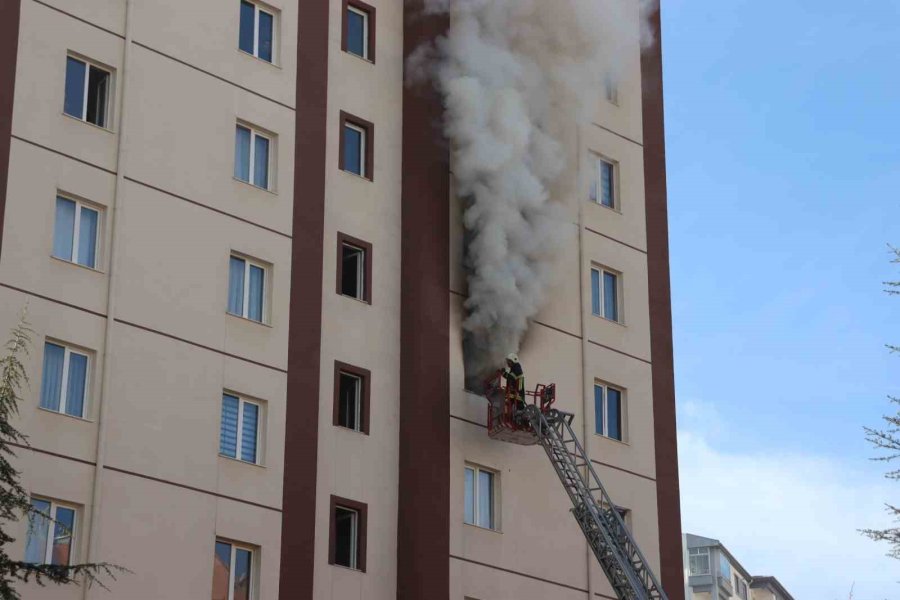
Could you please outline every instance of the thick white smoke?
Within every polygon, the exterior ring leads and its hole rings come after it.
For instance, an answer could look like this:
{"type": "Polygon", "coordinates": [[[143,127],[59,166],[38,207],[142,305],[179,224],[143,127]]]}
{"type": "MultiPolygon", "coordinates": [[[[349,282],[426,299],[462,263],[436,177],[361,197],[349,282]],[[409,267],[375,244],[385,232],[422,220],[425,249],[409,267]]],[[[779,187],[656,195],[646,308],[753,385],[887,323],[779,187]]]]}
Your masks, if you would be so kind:
{"type": "Polygon", "coordinates": [[[413,71],[425,69],[435,81],[445,101],[445,132],[451,144],[453,172],[459,197],[464,198],[468,280],[467,317],[464,322],[467,375],[474,376],[498,367],[507,353],[517,351],[531,320],[544,304],[554,280],[558,250],[575,229],[565,219],[557,196],[566,187],[560,176],[574,173],[576,127],[590,122],[606,81],[618,79],[626,51],[636,52],[643,32],[636,17],[638,0],[425,0],[426,11],[449,14],[450,28],[432,49],[422,49],[411,59],[413,71]]]}

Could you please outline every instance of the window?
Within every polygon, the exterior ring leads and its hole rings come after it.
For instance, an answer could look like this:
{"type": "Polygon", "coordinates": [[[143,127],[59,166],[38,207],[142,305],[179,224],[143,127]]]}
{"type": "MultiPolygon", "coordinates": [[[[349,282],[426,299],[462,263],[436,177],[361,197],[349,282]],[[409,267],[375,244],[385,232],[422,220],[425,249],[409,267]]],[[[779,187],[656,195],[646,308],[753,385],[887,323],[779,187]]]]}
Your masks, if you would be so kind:
{"type": "Polygon", "coordinates": [[[594,388],[595,406],[595,430],[597,434],[613,439],[623,441],[623,393],[620,389],[595,382],[594,388]]]}
{"type": "Polygon", "coordinates": [[[338,427],[342,427],[366,434],[369,432],[369,391],[370,371],[337,361],[335,361],[335,390],[333,424],[338,427]]]}
{"type": "Polygon", "coordinates": [[[748,600],[748,589],[746,584],[736,573],[734,577],[735,585],[735,589],[737,594],[741,600],[748,600]]]}
{"type": "Polygon", "coordinates": [[[31,502],[32,511],[28,516],[28,530],[24,562],[34,564],[70,565],[72,561],[73,542],[76,523],[76,509],[72,507],[61,505],[51,501],[32,497],[31,502]]]}
{"type": "Polygon", "coordinates": [[[233,254],[230,258],[229,281],[228,312],[260,323],[264,322],[266,293],[266,269],[263,265],[233,254]]]}
{"type": "Polygon", "coordinates": [[[689,560],[689,565],[690,575],[706,575],[710,574],[710,569],[709,548],[688,548],[689,560]]]}
{"type": "Polygon", "coordinates": [[[596,161],[596,171],[591,190],[591,200],[603,206],[617,210],[616,168],[615,164],[599,157],[596,161]]]}
{"type": "Polygon", "coordinates": [[[344,0],[344,13],[343,50],[364,59],[374,62],[375,58],[375,8],[359,0],[344,0]]]}
{"type": "Polygon", "coordinates": [[[255,584],[254,577],[254,550],[228,541],[216,540],[215,547],[212,592],[212,600],[250,600],[254,598],[253,588],[255,584]]]}
{"type": "Polygon", "coordinates": [[[366,302],[371,304],[372,245],[368,243],[338,232],[338,244],[337,293],[366,302]]]}
{"type": "Polygon", "coordinates": [[[723,552],[719,551],[719,574],[724,577],[730,581],[732,572],[730,563],[723,552]]]}
{"type": "Polygon", "coordinates": [[[98,248],[98,233],[100,217],[99,211],[81,202],[58,196],[56,200],[56,215],[54,231],[53,256],[61,259],[92,268],[96,268],[98,248]]]}
{"type": "Polygon", "coordinates": [[[341,111],[340,124],[340,135],[339,168],[347,172],[352,173],[369,180],[373,180],[373,162],[374,126],[369,122],[341,111]]]}
{"type": "Polygon", "coordinates": [[[367,505],[348,499],[331,496],[331,512],[329,555],[329,564],[336,565],[362,571],[366,571],[366,547],[367,505]]]}
{"type": "Polygon", "coordinates": [[[263,189],[270,189],[270,160],[269,160],[271,141],[270,137],[259,132],[247,126],[237,124],[236,129],[235,154],[234,177],[240,180],[263,189]]]}
{"type": "Polygon", "coordinates": [[[591,287],[592,309],[593,314],[617,322],[621,322],[619,306],[619,274],[598,267],[591,270],[591,287]]]}
{"type": "Polygon", "coordinates": [[[89,372],[89,358],[85,353],[48,341],[44,347],[44,353],[40,407],[49,410],[81,418],[84,418],[89,372]]]}
{"type": "Polygon", "coordinates": [[[68,55],[66,67],[64,107],[64,113],[79,119],[103,127],[107,127],[110,81],[111,75],[109,71],[80,59],[68,55]]]}
{"type": "Polygon", "coordinates": [[[275,24],[275,16],[274,12],[266,10],[256,4],[242,0],[240,6],[239,49],[260,59],[270,63],[274,62],[275,24]]]}
{"type": "Polygon", "coordinates": [[[220,455],[254,464],[260,463],[258,449],[260,434],[261,407],[259,403],[253,402],[228,393],[224,393],[222,399],[221,425],[220,432],[220,455]]]}
{"type": "Polygon", "coordinates": [[[488,529],[498,529],[495,511],[495,473],[478,467],[465,466],[465,496],[464,519],[465,523],[488,529]]]}
{"type": "Polygon", "coordinates": [[[608,75],[604,80],[605,96],[607,101],[615,105],[618,105],[618,88],[616,80],[612,76],[608,75]]]}

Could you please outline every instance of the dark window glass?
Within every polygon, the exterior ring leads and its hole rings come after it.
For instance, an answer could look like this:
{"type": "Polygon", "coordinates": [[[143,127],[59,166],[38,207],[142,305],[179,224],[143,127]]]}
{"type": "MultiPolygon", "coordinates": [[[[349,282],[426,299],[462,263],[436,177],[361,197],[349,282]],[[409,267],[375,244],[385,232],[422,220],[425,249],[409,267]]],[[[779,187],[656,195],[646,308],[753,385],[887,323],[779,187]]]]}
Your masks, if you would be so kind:
{"type": "Polygon", "coordinates": [[[254,265],[250,265],[249,272],[249,302],[247,318],[259,322],[263,322],[264,287],[265,271],[263,268],[254,265]]]}
{"type": "Polygon", "coordinates": [[[607,436],[613,439],[622,441],[621,412],[621,392],[613,388],[607,388],[607,422],[608,431],[607,436]]]}
{"type": "Polygon", "coordinates": [[[84,90],[87,65],[83,62],[68,56],[67,60],[65,86],[64,111],[67,114],[80,119],[84,118],[84,90]]]}
{"type": "Polygon", "coordinates": [[[617,276],[611,273],[605,272],[603,274],[604,285],[604,317],[614,321],[618,321],[618,303],[617,296],[618,292],[617,285],[617,276]]]}
{"type": "Polygon", "coordinates": [[[255,6],[251,3],[242,1],[240,9],[239,47],[242,50],[254,55],[255,6]]]}
{"type": "Polygon", "coordinates": [[[235,563],[233,600],[250,600],[251,579],[252,565],[252,552],[245,549],[237,548],[235,551],[235,563]]]}
{"type": "Polygon", "coordinates": [[[76,261],[79,264],[94,268],[96,263],[96,247],[99,219],[99,212],[82,206],[80,213],[80,226],[78,250],[76,261]]]}
{"type": "Polygon", "coordinates": [[[95,67],[91,66],[89,74],[87,96],[87,107],[85,119],[89,122],[105,128],[107,121],[107,105],[109,78],[109,73],[95,67]]]}
{"type": "Polygon", "coordinates": [[[600,435],[604,435],[604,388],[599,385],[594,385],[595,407],[595,432],[600,435]]]}
{"type": "Polygon", "coordinates": [[[347,13],[347,51],[363,58],[367,58],[366,37],[367,20],[366,16],[357,10],[348,8],[347,13]]]}
{"type": "Polygon", "coordinates": [[[614,189],[614,165],[605,161],[601,161],[601,167],[600,171],[601,181],[601,203],[607,207],[614,208],[615,204],[614,189]]]}
{"type": "Polygon", "coordinates": [[[597,270],[591,270],[591,290],[592,312],[596,315],[601,315],[600,290],[600,272],[597,270]]]}
{"type": "Polygon", "coordinates": [[[213,580],[211,600],[228,600],[229,596],[231,561],[231,554],[232,546],[228,543],[216,541],[215,547],[213,580]]]}
{"type": "Polygon", "coordinates": [[[364,266],[365,254],[363,250],[344,244],[342,248],[342,294],[348,296],[359,299],[364,299],[364,266]]]}
{"type": "Polygon", "coordinates": [[[357,568],[358,524],[358,515],[357,511],[340,507],[336,507],[334,516],[335,522],[335,564],[351,568],[357,568]]]}
{"type": "Polygon", "coordinates": [[[74,234],[76,211],[76,203],[70,200],[59,197],[57,197],[56,205],[56,217],[54,233],[54,237],[53,256],[66,260],[72,260],[73,256],[74,234]]]}
{"type": "Polygon", "coordinates": [[[71,558],[71,550],[72,538],[75,526],[75,512],[72,508],[58,507],[56,513],[56,521],[54,524],[54,534],[51,559],[51,564],[69,566],[71,558]]]}
{"type": "Polygon", "coordinates": [[[254,141],[255,150],[254,157],[254,176],[253,183],[257,186],[268,190],[269,156],[269,140],[262,136],[256,135],[254,141]]]}
{"type": "Polygon", "coordinates": [[[364,177],[363,154],[364,134],[360,130],[345,124],[344,131],[344,147],[343,166],[345,170],[364,177]]]}
{"type": "Polygon", "coordinates": [[[69,353],[69,374],[65,411],[68,415],[79,417],[83,416],[84,401],[85,395],[88,360],[87,356],[71,352],[69,353]]]}
{"type": "Polygon", "coordinates": [[[248,128],[236,125],[235,155],[234,176],[242,181],[250,182],[250,156],[251,132],[248,128]]]}
{"type": "Polygon", "coordinates": [[[269,62],[273,61],[273,44],[274,20],[273,15],[259,10],[258,52],[258,57],[269,62]]]}
{"type": "Polygon", "coordinates": [[[340,426],[359,431],[361,428],[362,405],[361,407],[362,385],[362,381],[360,377],[341,372],[339,376],[339,390],[338,423],[340,426]]]}

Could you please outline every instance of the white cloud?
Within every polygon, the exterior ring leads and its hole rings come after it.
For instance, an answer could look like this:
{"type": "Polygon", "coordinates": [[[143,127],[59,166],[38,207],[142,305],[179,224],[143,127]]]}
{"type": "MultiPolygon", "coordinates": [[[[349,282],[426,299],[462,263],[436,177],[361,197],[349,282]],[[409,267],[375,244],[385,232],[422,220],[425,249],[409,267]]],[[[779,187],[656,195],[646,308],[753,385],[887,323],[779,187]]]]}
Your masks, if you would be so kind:
{"type": "Polygon", "coordinates": [[[861,471],[860,466],[821,456],[790,454],[779,451],[773,442],[760,435],[760,449],[745,454],[720,451],[717,440],[728,433],[719,430],[724,422],[695,401],[678,406],[686,418],[679,436],[679,454],[683,531],[719,539],[753,575],[775,575],[798,600],[845,600],[852,584],[856,583],[854,600],[883,600],[900,596],[900,562],[886,557],[887,546],[875,544],[857,532],[859,528],[890,525],[890,519],[884,512],[884,502],[900,496],[900,486],[861,471]],[[711,414],[712,436],[706,435],[697,414],[711,414]]]}

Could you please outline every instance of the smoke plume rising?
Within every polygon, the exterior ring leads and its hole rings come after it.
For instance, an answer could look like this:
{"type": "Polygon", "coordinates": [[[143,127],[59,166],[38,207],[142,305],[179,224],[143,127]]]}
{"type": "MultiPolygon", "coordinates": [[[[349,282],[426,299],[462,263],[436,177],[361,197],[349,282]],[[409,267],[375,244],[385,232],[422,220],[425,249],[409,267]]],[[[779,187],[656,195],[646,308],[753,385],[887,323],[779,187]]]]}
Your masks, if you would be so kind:
{"type": "Polygon", "coordinates": [[[531,321],[545,303],[553,285],[559,249],[575,231],[562,209],[560,198],[574,181],[577,126],[589,124],[607,80],[617,81],[626,51],[636,52],[644,32],[637,19],[636,0],[424,0],[427,12],[449,14],[450,25],[446,35],[430,48],[422,48],[410,59],[411,71],[433,78],[445,101],[445,133],[451,144],[453,172],[458,195],[464,199],[465,257],[469,285],[464,326],[467,377],[478,376],[499,367],[507,353],[517,351],[531,321]]]}

